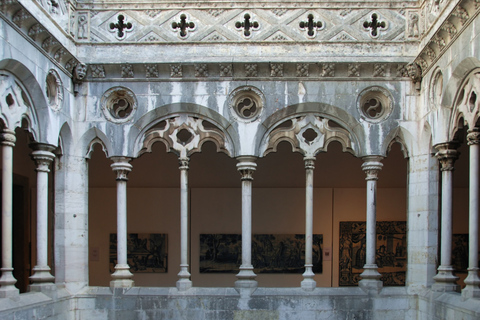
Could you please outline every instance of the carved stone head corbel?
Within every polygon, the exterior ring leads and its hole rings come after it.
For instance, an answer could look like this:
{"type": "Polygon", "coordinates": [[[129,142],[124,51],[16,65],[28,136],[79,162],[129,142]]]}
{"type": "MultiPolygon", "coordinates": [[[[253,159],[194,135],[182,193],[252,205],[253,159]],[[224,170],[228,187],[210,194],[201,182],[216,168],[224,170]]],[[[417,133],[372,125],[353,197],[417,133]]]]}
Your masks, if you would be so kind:
{"type": "Polygon", "coordinates": [[[79,91],[79,87],[82,83],[86,75],[87,71],[87,65],[86,65],[82,63],[78,63],[75,67],[73,71],[73,72],[74,94],[77,95],[79,91]]]}
{"type": "Polygon", "coordinates": [[[421,67],[415,62],[411,62],[413,63],[409,63],[406,67],[408,77],[410,77],[414,83],[416,91],[420,91],[421,87],[422,73],[421,67]]]}

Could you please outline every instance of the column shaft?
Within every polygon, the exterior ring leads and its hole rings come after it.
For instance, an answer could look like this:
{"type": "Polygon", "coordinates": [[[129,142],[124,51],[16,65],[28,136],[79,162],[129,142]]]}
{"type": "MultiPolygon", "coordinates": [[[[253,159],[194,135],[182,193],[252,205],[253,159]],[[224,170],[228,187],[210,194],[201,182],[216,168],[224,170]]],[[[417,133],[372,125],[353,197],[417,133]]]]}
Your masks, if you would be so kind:
{"type": "Polygon", "coordinates": [[[55,148],[52,146],[35,144],[31,146],[35,149],[32,153],[32,159],[36,162],[37,180],[37,264],[33,269],[34,273],[29,279],[34,283],[30,287],[30,291],[36,291],[50,288],[53,283],[54,279],[50,272],[50,268],[48,265],[48,196],[49,192],[48,179],[49,167],[56,156],[51,152],[55,148]]]}
{"type": "Polygon", "coordinates": [[[115,267],[115,271],[112,275],[113,280],[109,283],[111,288],[131,288],[134,284],[132,279],[133,275],[130,271],[127,259],[127,180],[128,182],[127,174],[132,170],[132,165],[128,163],[131,159],[123,157],[114,157],[111,159],[115,162],[111,166],[117,175],[117,263],[115,267]]]}
{"type": "Polygon", "coordinates": [[[479,218],[479,200],[478,196],[479,192],[479,182],[480,166],[479,162],[480,138],[480,131],[477,127],[468,131],[467,138],[469,146],[470,156],[469,166],[470,170],[469,179],[469,262],[468,275],[464,282],[465,282],[466,286],[462,292],[462,296],[466,298],[480,298],[480,278],[478,274],[479,269],[478,264],[479,218]]]}
{"type": "Polygon", "coordinates": [[[305,158],[306,180],[306,194],[305,231],[305,271],[303,275],[304,280],[301,282],[301,286],[304,290],[311,291],[316,287],[316,283],[314,279],[312,254],[313,230],[313,182],[314,164],[315,158],[314,157],[310,158],[305,158]]]}
{"type": "Polygon", "coordinates": [[[241,293],[251,294],[257,287],[256,275],[253,271],[253,267],[251,261],[252,229],[252,189],[253,173],[256,169],[255,158],[246,156],[238,158],[239,162],[237,168],[241,175],[242,183],[242,264],[235,283],[235,288],[241,293]]]}
{"type": "Polygon", "coordinates": [[[383,158],[379,156],[369,156],[364,158],[364,162],[362,168],[366,173],[367,186],[366,203],[366,263],[364,267],[364,271],[361,275],[362,279],[359,283],[359,286],[366,291],[371,291],[371,290],[379,292],[383,286],[383,283],[380,279],[381,275],[378,271],[378,267],[375,260],[376,254],[376,189],[378,177],[378,173],[383,166],[380,161],[383,158]]]}
{"type": "Polygon", "coordinates": [[[179,159],[180,165],[180,201],[180,223],[181,241],[180,245],[181,254],[180,259],[181,257],[180,271],[178,274],[179,279],[176,284],[178,291],[184,291],[189,289],[192,287],[192,283],[190,279],[191,275],[189,271],[188,256],[189,247],[188,249],[188,180],[189,158],[185,157],[179,159]]]}
{"type": "Polygon", "coordinates": [[[436,155],[441,164],[442,178],[441,220],[441,264],[438,268],[438,273],[434,278],[435,282],[432,286],[432,290],[437,291],[458,291],[459,287],[455,282],[459,279],[453,273],[453,268],[451,262],[452,236],[453,192],[453,177],[454,163],[458,156],[456,149],[459,145],[456,143],[446,143],[435,146],[438,151],[436,155]]]}
{"type": "Polygon", "coordinates": [[[0,298],[9,297],[18,295],[18,290],[15,286],[16,280],[13,275],[13,263],[12,259],[13,251],[13,212],[12,214],[13,206],[13,149],[16,140],[14,132],[5,128],[1,136],[2,144],[2,231],[2,266],[1,268],[2,274],[0,278],[0,298]]]}

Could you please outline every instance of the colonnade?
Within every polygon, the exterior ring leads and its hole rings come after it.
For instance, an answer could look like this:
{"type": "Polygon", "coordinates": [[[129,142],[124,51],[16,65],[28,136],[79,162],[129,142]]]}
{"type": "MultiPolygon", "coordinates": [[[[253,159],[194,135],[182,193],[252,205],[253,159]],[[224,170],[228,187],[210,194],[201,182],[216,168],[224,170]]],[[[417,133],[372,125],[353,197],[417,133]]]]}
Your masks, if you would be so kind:
{"type": "MultiPolygon", "coordinates": [[[[458,287],[451,262],[453,195],[453,173],[454,163],[458,156],[457,144],[451,142],[435,145],[438,151],[436,156],[441,166],[442,177],[441,202],[441,261],[432,289],[438,291],[457,291],[458,287]]],[[[48,264],[48,173],[55,156],[52,152],[56,148],[50,145],[37,143],[32,145],[32,159],[36,162],[37,180],[37,260],[31,278],[32,284],[29,290],[41,290],[53,286],[55,278],[51,274],[48,264]]],[[[5,128],[0,136],[2,147],[2,245],[0,288],[0,297],[11,297],[17,295],[18,291],[15,286],[16,280],[13,275],[12,255],[13,245],[12,241],[13,149],[15,145],[15,133],[5,128]]],[[[469,261],[468,276],[465,281],[466,287],[461,294],[466,297],[480,297],[478,256],[479,188],[479,153],[480,133],[478,127],[468,131],[467,139],[470,151],[470,168],[469,251],[469,261]]],[[[366,290],[380,290],[383,286],[375,260],[376,252],[376,194],[378,175],[382,168],[382,156],[368,156],[363,158],[362,168],[366,175],[366,261],[359,285],[366,290]]],[[[253,271],[252,258],[252,195],[253,175],[256,169],[256,158],[252,156],[238,157],[237,169],[241,175],[242,195],[242,261],[235,286],[240,291],[246,289],[252,292],[257,286],[256,276],[253,271]]],[[[134,285],[127,260],[127,175],[132,169],[131,158],[123,157],[112,157],[112,170],[117,174],[117,264],[112,275],[111,288],[128,288],[134,285]]],[[[177,283],[178,290],[185,291],[192,287],[188,261],[188,180],[189,158],[185,156],[179,157],[181,203],[180,222],[181,245],[180,249],[180,270],[177,283]]],[[[316,285],[312,268],[313,206],[313,174],[315,167],[315,157],[305,157],[306,182],[305,197],[306,201],[305,222],[305,270],[301,287],[310,292],[316,285]]]]}
{"type": "MultiPolygon", "coordinates": [[[[457,283],[458,277],[454,275],[452,261],[453,212],[453,180],[454,164],[459,155],[457,150],[458,146],[458,142],[449,142],[436,145],[435,147],[438,151],[436,156],[441,165],[442,178],[441,201],[441,259],[437,274],[434,278],[435,282],[432,286],[432,290],[442,292],[455,291],[459,291],[460,289],[457,283]]],[[[480,298],[480,279],[478,275],[479,268],[478,264],[479,216],[479,155],[480,133],[479,128],[474,128],[467,131],[467,143],[469,147],[469,253],[468,277],[464,280],[466,286],[462,291],[463,298],[480,298]]]]}

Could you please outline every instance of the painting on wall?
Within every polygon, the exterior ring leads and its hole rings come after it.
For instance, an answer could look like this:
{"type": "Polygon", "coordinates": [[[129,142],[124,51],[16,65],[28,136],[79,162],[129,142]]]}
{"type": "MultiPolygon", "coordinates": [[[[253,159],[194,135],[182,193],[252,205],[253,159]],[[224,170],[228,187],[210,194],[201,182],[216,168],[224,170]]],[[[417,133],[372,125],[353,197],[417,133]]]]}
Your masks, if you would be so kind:
{"type": "MultiPolygon", "coordinates": [[[[127,261],[130,267],[130,271],[133,273],[166,273],[168,268],[168,234],[139,234],[134,233],[128,234],[127,241],[127,261]]],[[[114,273],[114,268],[117,262],[117,234],[113,232],[110,236],[110,272],[114,273]]]]}
{"type": "MultiPolygon", "coordinates": [[[[387,221],[381,222],[377,221],[376,230],[376,261],[384,286],[404,286],[406,273],[407,261],[406,230],[406,222],[402,221],[387,221]]],[[[339,286],[354,286],[358,284],[366,259],[366,222],[350,222],[340,222],[339,263],[339,286]]]]}
{"type": "MultiPolygon", "coordinates": [[[[305,247],[305,236],[300,234],[257,234],[252,236],[252,263],[255,273],[304,273],[305,247]]],[[[200,273],[237,273],[241,264],[241,235],[237,234],[200,234],[200,273]]],[[[322,253],[323,235],[317,234],[313,236],[313,272],[318,274],[322,272],[322,253]]]]}

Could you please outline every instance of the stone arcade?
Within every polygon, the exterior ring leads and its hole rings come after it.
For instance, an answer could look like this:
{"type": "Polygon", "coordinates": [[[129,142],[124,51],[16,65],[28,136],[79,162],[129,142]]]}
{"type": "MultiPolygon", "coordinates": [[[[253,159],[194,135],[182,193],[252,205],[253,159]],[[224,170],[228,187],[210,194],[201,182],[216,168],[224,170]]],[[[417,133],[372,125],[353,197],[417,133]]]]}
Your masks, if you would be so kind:
{"type": "Polygon", "coordinates": [[[1,234],[0,319],[480,319],[479,256],[480,0],[422,0],[330,1],[264,0],[256,1],[0,0],[1,234]]]}

